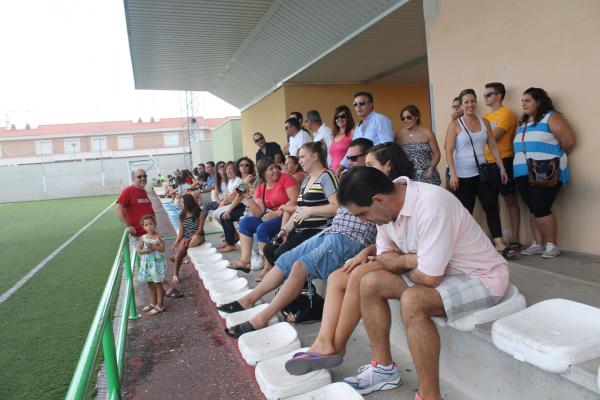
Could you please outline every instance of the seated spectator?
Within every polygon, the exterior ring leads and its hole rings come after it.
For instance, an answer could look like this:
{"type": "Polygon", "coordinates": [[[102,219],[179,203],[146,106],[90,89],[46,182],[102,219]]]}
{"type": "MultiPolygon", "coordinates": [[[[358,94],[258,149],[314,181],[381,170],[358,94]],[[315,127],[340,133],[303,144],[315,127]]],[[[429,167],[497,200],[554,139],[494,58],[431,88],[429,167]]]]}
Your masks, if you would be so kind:
{"type": "Polygon", "coordinates": [[[405,176],[392,181],[379,171],[368,167],[351,170],[343,181],[338,195],[340,202],[354,215],[377,224],[377,254],[372,271],[364,276],[360,283],[360,305],[372,348],[372,362],[360,368],[357,375],[344,380],[362,394],[400,386],[399,369],[391,358],[389,337],[391,320],[388,299],[399,299],[409,347],[418,375],[420,387],[415,399],[441,399],[439,384],[439,362],[440,338],[431,316],[447,317],[449,322],[466,314],[495,305],[502,299],[509,284],[509,272],[507,263],[498,253],[476,221],[451,193],[435,185],[412,181],[405,176]]]}
{"type": "Polygon", "coordinates": [[[337,107],[334,113],[332,136],[332,140],[329,149],[329,153],[331,160],[331,170],[335,172],[338,176],[344,168],[342,168],[341,163],[345,156],[353,136],[354,130],[354,120],[350,110],[345,104],[337,107]]]}
{"type": "Polygon", "coordinates": [[[217,162],[217,175],[215,187],[211,193],[212,199],[214,201],[204,203],[201,207],[200,223],[200,230],[204,235],[204,225],[210,211],[213,211],[213,215],[217,220],[226,209],[224,208],[231,204],[236,195],[235,190],[241,182],[241,180],[236,174],[236,170],[235,163],[229,162],[226,164],[222,162],[217,162]],[[223,210],[219,215],[216,211],[219,209],[223,210]]]}
{"type": "MultiPolygon", "coordinates": [[[[225,332],[230,336],[236,338],[244,333],[265,327],[271,317],[281,310],[298,296],[307,280],[318,279],[326,279],[347,260],[353,257],[364,248],[371,245],[375,240],[376,227],[372,223],[363,222],[358,218],[351,215],[344,207],[339,207],[330,227],[291,250],[281,255],[277,260],[273,269],[264,277],[263,281],[246,296],[237,301],[221,306],[218,310],[230,313],[249,308],[263,296],[283,284],[274,299],[270,302],[269,307],[246,323],[233,327],[225,332]]],[[[349,153],[358,155],[349,159],[349,167],[365,166],[365,154],[372,145],[370,140],[363,138],[355,140],[349,149],[349,153]]]]}
{"type": "MultiPolygon", "coordinates": [[[[329,225],[338,208],[336,194],[338,186],[338,177],[325,167],[326,160],[326,145],[321,142],[311,142],[303,145],[300,149],[300,163],[308,174],[302,183],[296,206],[281,206],[284,212],[291,216],[276,237],[280,244],[276,246],[272,243],[267,243],[263,251],[268,271],[278,258],[284,253],[292,249],[323,230],[329,225]]],[[[293,157],[289,156],[288,161],[293,157]]]]}
{"type": "Polygon", "coordinates": [[[255,166],[253,161],[247,157],[242,157],[236,161],[236,169],[237,175],[242,180],[234,189],[236,193],[231,203],[223,209],[217,209],[216,213],[223,228],[225,237],[224,239],[225,243],[217,248],[219,252],[228,252],[236,250],[235,243],[240,239],[235,228],[234,223],[240,219],[244,214],[245,206],[242,201],[244,197],[242,194],[248,190],[254,182],[255,178],[255,166]]]}
{"type": "Polygon", "coordinates": [[[530,223],[534,239],[529,247],[520,252],[524,255],[535,255],[540,254],[544,258],[552,258],[558,256],[560,252],[557,241],[557,221],[551,209],[561,187],[570,180],[570,172],[567,165],[567,156],[573,149],[576,139],[574,131],[564,116],[555,110],[551,99],[543,89],[533,87],[526,90],[522,96],[523,117],[514,140],[515,156],[513,165],[516,186],[520,196],[527,206],[530,212],[530,223]],[[545,185],[532,185],[529,178],[534,161],[538,165],[545,163],[549,166],[548,171],[552,171],[552,162],[557,173],[547,175],[548,180],[545,185]]]}
{"type": "Polygon", "coordinates": [[[251,197],[244,193],[239,196],[244,199],[251,214],[240,221],[239,228],[240,232],[241,254],[240,260],[230,264],[229,268],[250,273],[251,253],[254,233],[256,233],[260,251],[265,244],[271,241],[287,221],[283,220],[284,211],[279,208],[283,205],[295,207],[299,191],[297,183],[289,174],[282,173],[272,158],[264,157],[257,164],[258,176],[262,183],[257,189],[255,196],[251,197]]]}
{"type": "Polygon", "coordinates": [[[329,156],[329,149],[331,145],[332,141],[332,130],[324,124],[321,118],[320,113],[316,110],[311,110],[307,112],[305,124],[311,134],[312,134],[314,142],[321,141],[325,144],[327,153],[327,162],[326,166],[328,169],[331,164],[331,160],[329,156]]]}
{"type": "Polygon", "coordinates": [[[191,194],[186,194],[182,196],[183,206],[179,216],[179,227],[177,237],[171,248],[177,251],[176,255],[169,260],[174,263],[174,274],[172,279],[174,283],[179,283],[179,272],[181,265],[189,247],[195,247],[205,242],[205,238],[200,229],[199,222],[200,210],[194,198],[191,194]]]}
{"type": "MultiPolygon", "coordinates": [[[[321,365],[322,361],[331,362],[341,362],[341,358],[345,353],[348,340],[361,318],[359,285],[362,277],[369,272],[377,268],[377,264],[370,262],[376,254],[375,244],[368,246],[352,258],[347,260],[342,268],[334,272],[329,276],[321,326],[318,336],[307,352],[314,356],[301,355],[289,362],[291,371],[320,369],[329,364],[321,365]],[[326,357],[319,357],[315,355],[321,355],[326,357]]],[[[414,170],[412,163],[402,149],[394,143],[386,143],[372,147],[366,155],[366,165],[378,169],[391,179],[395,179],[401,176],[413,176],[414,170]]]]}
{"type": "Polygon", "coordinates": [[[286,133],[289,137],[289,155],[296,156],[297,158],[299,149],[304,143],[312,142],[312,138],[309,133],[301,129],[300,122],[294,118],[290,118],[285,121],[284,126],[286,133]]]}
{"type": "Polygon", "coordinates": [[[298,157],[294,156],[288,156],[285,163],[285,171],[296,180],[299,184],[303,182],[305,177],[305,174],[299,162],[298,157]]]}
{"type": "Polygon", "coordinates": [[[256,161],[257,161],[264,157],[269,157],[276,159],[276,163],[277,162],[283,164],[285,161],[285,157],[281,148],[279,144],[275,142],[266,142],[264,135],[260,132],[256,132],[253,136],[253,141],[259,148],[256,153],[256,161]],[[275,158],[280,156],[279,161],[275,158]]]}
{"type": "Polygon", "coordinates": [[[437,168],[441,155],[438,143],[436,138],[432,131],[420,125],[421,121],[421,115],[419,109],[413,105],[408,105],[401,112],[401,119],[405,126],[396,137],[395,142],[401,147],[412,162],[414,166],[415,172],[414,180],[439,185],[442,183],[437,168]]]}

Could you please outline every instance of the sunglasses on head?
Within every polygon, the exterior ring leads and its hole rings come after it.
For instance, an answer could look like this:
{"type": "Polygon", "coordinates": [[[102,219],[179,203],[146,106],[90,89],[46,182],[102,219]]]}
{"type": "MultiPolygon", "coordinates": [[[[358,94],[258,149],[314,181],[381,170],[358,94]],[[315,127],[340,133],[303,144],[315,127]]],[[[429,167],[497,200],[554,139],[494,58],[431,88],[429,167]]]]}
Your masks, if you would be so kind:
{"type": "Polygon", "coordinates": [[[415,118],[411,115],[407,115],[409,116],[401,116],[401,121],[405,121],[406,120],[411,121],[415,118]]]}
{"type": "Polygon", "coordinates": [[[362,154],[352,156],[348,156],[346,157],[349,161],[354,162],[356,162],[357,161],[359,157],[364,156],[364,153],[360,153],[362,154]]]}
{"type": "Polygon", "coordinates": [[[346,114],[338,114],[340,115],[336,115],[335,118],[337,120],[344,119],[348,118],[346,116],[346,114]]]}
{"type": "Polygon", "coordinates": [[[496,92],[486,92],[488,93],[484,93],[483,95],[486,99],[487,98],[495,94],[499,94],[496,92]]]}
{"type": "Polygon", "coordinates": [[[359,102],[354,102],[353,105],[354,107],[363,106],[371,101],[357,101],[359,102]]]}
{"type": "Polygon", "coordinates": [[[143,175],[138,175],[136,176],[138,180],[139,179],[146,179],[147,177],[147,175],[145,174],[143,175]]]}

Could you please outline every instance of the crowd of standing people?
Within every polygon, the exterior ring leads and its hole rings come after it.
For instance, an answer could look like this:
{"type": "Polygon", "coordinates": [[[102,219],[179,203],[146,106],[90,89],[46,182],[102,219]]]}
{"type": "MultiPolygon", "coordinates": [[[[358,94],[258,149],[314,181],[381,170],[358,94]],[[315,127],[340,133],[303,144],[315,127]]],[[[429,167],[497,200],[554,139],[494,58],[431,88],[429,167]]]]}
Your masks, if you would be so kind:
{"type": "MultiPolygon", "coordinates": [[[[443,145],[447,163],[444,186],[438,169],[442,154],[435,133],[423,125],[419,108],[409,104],[398,113],[403,127],[394,135],[390,118],[375,111],[375,100],[370,92],[357,92],[351,101],[357,119],[346,104],[335,108],[330,129],[317,110],[291,113],[282,125],[288,140],[284,143],[268,142],[262,132],[255,132],[252,138],[258,149],[253,160],[246,156],[235,161],[200,164],[191,171],[175,171],[164,183],[166,195],[181,207],[180,226],[174,248],[172,284],[177,284],[187,249],[204,243],[204,227],[210,211],[223,228],[223,243],[217,250],[225,253],[240,248],[240,258],[228,267],[245,273],[262,268],[258,285],[242,299],[218,307],[227,314],[247,309],[277,287],[276,297],[252,320],[225,330],[233,338],[266,327],[271,317],[294,301],[316,279],[328,280],[319,334],[307,352],[297,354],[285,364],[289,374],[300,374],[341,364],[351,334],[362,317],[371,341],[374,360],[344,380],[362,394],[394,388],[401,384],[399,372],[391,357],[389,340],[390,314],[387,299],[399,298],[409,346],[419,376],[420,388],[415,399],[439,400],[439,336],[430,316],[440,316],[453,320],[467,313],[498,304],[508,287],[509,272],[507,260],[519,254],[558,257],[557,224],[551,208],[559,192],[570,180],[567,158],[575,143],[575,133],[544,90],[532,87],[522,92],[522,118],[503,104],[507,92],[503,83],[491,82],[482,89],[488,113],[478,115],[476,90],[466,88],[453,100],[451,117],[443,145]],[[517,193],[528,208],[533,240],[527,247],[520,244],[520,217],[517,193]],[[484,211],[490,234],[489,238],[472,216],[477,198],[484,211]],[[509,217],[510,236],[503,237],[498,197],[502,197],[509,217]]],[[[117,213],[138,243],[137,248],[143,259],[138,279],[149,283],[152,303],[145,308],[151,315],[164,311],[164,295],[176,291],[165,280],[164,242],[156,232],[156,221],[141,190],[147,177],[142,170],[135,170],[132,188],[126,189],[117,202],[117,213]]]]}

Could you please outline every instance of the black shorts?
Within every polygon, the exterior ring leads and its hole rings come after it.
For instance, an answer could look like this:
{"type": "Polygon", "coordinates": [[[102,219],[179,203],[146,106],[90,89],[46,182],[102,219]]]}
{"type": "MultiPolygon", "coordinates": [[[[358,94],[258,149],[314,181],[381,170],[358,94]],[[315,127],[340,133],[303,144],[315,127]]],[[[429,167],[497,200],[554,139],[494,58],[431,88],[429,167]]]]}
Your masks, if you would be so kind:
{"type": "Polygon", "coordinates": [[[528,176],[522,176],[515,179],[515,183],[519,194],[527,206],[530,212],[537,218],[541,218],[552,214],[551,208],[555,200],[562,185],[561,181],[555,187],[545,188],[535,187],[530,184],[528,180],[528,176]]]}
{"type": "Polygon", "coordinates": [[[510,157],[502,159],[504,167],[508,176],[508,180],[506,184],[502,184],[500,174],[499,168],[496,163],[488,163],[494,168],[495,172],[494,174],[497,180],[496,184],[499,192],[503,196],[505,196],[516,192],[513,171],[513,163],[514,157],[510,157]]]}

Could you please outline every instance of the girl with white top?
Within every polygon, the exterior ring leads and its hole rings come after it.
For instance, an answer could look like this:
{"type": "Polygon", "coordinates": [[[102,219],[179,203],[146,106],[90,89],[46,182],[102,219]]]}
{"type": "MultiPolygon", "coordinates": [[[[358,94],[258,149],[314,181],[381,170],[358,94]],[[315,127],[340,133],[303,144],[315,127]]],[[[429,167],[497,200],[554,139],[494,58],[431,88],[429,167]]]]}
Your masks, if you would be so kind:
{"type": "Polygon", "coordinates": [[[447,131],[445,146],[446,155],[450,173],[449,187],[472,215],[475,204],[475,199],[478,198],[482,207],[485,211],[487,223],[497,250],[506,258],[512,258],[515,254],[514,250],[508,248],[503,241],[499,211],[497,187],[495,182],[483,182],[480,173],[480,166],[486,166],[484,150],[487,144],[495,159],[500,171],[500,180],[505,184],[508,178],[493,135],[490,123],[476,114],[477,99],[473,89],[464,89],[459,96],[463,116],[451,122],[447,131]]]}

